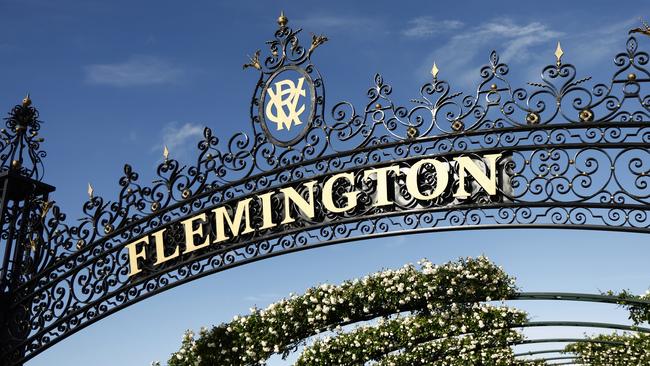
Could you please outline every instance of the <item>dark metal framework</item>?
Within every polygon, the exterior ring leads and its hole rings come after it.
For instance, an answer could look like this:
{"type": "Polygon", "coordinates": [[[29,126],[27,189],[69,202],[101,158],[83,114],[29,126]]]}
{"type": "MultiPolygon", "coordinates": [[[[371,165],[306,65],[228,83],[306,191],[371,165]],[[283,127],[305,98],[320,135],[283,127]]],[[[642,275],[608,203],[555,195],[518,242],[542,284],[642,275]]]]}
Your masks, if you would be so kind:
{"type": "MultiPolygon", "coordinates": [[[[251,104],[252,134],[238,133],[223,143],[206,127],[195,164],[186,167],[167,155],[157,169],[158,179],[151,185],[142,184],[132,167],[125,164],[118,198],[110,202],[92,193],[83,207],[84,216],[73,224],[48,197],[54,188],[41,182],[44,151],[40,150],[38,113],[27,99],[12,110],[1,133],[0,148],[3,259],[2,280],[4,325],[0,356],[7,366],[22,363],[73,333],[136,302],[188,281],[250,262],[299,250],[374,237],[433,231],[502,228],[555,228],[607,230],[650,233],[650,106],[648,54],[637,49],[637,39],[630,37],[623,52],[615,55],[613,79],[605,83],[592,83],[589,77],[580,78],[574,66],[563,61],[559,46],[555,62],[543,68],[541,80],[518,89],[507,82],[508,67],[494,51],[480,73],[480,83],[471,95],[454,92],[434,67],[431,81],[422,86],[408,108],[391,100],[391,86],[376,74],[364,106],[358,109],[350,102],[337,102],[326,117],[324,81],[311,59],[315,50],[328,39],[314,35],[308,48],[299,44],[299,31],[289,28],[284,20],[268,45],[268,55],[262,63],[259,50],[247,65],[260,72],[251,104]],[[314,220],[301,220],[261,232],[254,232],[189,254],[155,268],[146,262],[142,273],[130,278],[125,244],[163,227],[168,229],[169,241],[179,237],[180,220],[220,205],[229,207],[238,200],[336,173],[394,164],[407,168],[424,155],[445,161],[461,156],[473,157],[498,152],[509,157],[503,168],[509,189],[502,189],[497,199],[478,193],[460,201],[447,192],[434,202],[420,202],[406,192],[394,192],[403,198],[391,206],[377,208],[365,203],[349,213],[331,214],[319,209],[314,220]],[[269,83],[280,71],[298,69],[310,82],[311,117],[297,138],[285,143],[274,138],[263,124],[263,108],[269,83]]],[[[373,192],[360,194],[359,201],[368,203],[373,192]]],[[[424,188],[435,184],[435,178],[418,182],[424,188]]]]}

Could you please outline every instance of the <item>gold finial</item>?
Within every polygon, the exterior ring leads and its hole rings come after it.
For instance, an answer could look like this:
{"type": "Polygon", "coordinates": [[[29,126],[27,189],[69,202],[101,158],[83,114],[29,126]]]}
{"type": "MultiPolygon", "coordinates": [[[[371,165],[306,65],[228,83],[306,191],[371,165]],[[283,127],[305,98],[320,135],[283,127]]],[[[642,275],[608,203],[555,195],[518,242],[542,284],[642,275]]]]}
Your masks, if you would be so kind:
{"type": "Polygon", "coordinates": [[[560,42],[558,40],[556,50],[555,49],[555,54],[558,65],[561,64],[561,59],[564,53],[564,52],[562,49],[560,42]]]}
{"type": "Polygon", "coordinates": [[[261,50],[258,49],[252,57],[249,55],[250,62],[246,64],[243,65],[243,69],[245,69],[249,67],[252,67],[258,70],[262,70],[261,64],[259,60],[261,50]]]}
{"type": "Polygon", "coordinates": [[[281,13],[277,20],[278,25],[282,28],[286,27],[287,23],[288,23],[288,19],[285,15],[283,11],[281,11],[281,13]]]}
{"type": "Polygon", "coordinates": [[[29,107],[32,103],[32,99],[31,101],[30,95],[28,92],[24,99],[23,97],[22,104],[23,107],[29,107]]]}
{"type": "Polygon", "coordinates": [[[169,156],[169,151],[167,146],[165,144],[164,146],[163,152],[163,156],[165,160],[166,161],[167,161],[169,156]]]}
{"type": "Polygon", "coordinates": [[[88,188],[87,192],[90,199],[94,198],[94,190],[91,184],[89,182],[88,184],[88,188]]]}
{"type": "Polygon", "coordinates": [[[54,201],[44,201],[42,204],[41,220],[42,219],[44,219],[47,215],[49,211],[52,207],[54,203],[54,201]]]}
{"type": "Polygon", "coordinates": [[[434,79],[436,79],[439,72],[439,70],[435,62],[434,62],[433,66],[431,70],[431,73],[434,79]]]}

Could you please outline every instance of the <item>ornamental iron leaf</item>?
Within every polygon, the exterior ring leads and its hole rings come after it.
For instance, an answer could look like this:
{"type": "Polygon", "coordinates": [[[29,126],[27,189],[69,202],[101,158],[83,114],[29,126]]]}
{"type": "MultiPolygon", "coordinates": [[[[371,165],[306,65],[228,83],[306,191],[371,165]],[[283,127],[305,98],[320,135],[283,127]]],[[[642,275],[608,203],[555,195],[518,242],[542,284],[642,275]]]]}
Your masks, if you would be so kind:
{"type": "MultiPolygon", "coordinates": [[[[22,277],[11,306],[30,309],[29,336],[18,348],[0,350],[0,357],[24,362],[59,340],[108,315],[153,294],[204,275],[277,254],[397,232],[430,231],[476,227],[569,227],[650,233],[650,107],[648,53],[639,50],[636,38],[629,37],[624,51],[614,56],[615,75],[606,83],[593,83],[560,57],[542,70],[541,81],[514,88],[507,79],[509,69],[496,52],[490,53],[487,64],[480,70],[479,84],[471,96],[454,90],[440,75],[436,65],[431,80],[423,85],[407,107],[392,100],[392,86],[377,73],[361,107],[346,101],[337,103],[325,114],[324,80],[310,58],[327,37],[313,35],[310,47],[304,48],[297,39],[301,29],[293,31],[282,17],[272,40],[266,43],[268,51],[253,55],[251,65],[260,72],[250,106],[252,133],[239,132],[222,141],[205,127],[193,164],[184,165],[166,154],[151,185],[140,181],[138,173],[127,163],[119,180],[119,192],[115,200],[106,200],[93,191],[82,207],[83,215],[76,221],[68,220],[58,205],[50,204],[36,215],[42,223],[42,235],[34,239],[40,254],[33,257],[29,274],[22,277]],[[162,227],[171,240],[179,241],[183,236],[180,220],[221,205],[232,209],[238,200],[311,180],[322,182],[323,177],[334,172],[352,172],[360,185],[360,169],[395,164],[406,170],[425,155],[448,162],[461,155],[475,159],[489,153],[505,156],[499,167],[503,184],[497,197],[477,193],[466,199],[457,199],[447,194],[432,202],[422,202],[399,190],[394,193],[401,198],[388,208],[371,207],[372,186],[354,211],[334,216],[318,207],[315,219],[295,221],[269,231],[249,233],[155,268],[149,266],[136,277],[129,277],[129,259],[124,245],[162,227]],[[261,112],[266,85],[279,70],[299,68],[313,83],[313,114],[305,133],[293,144],[276,144],[263,129],[261,112]]],[[[38,113],[29,103],[13,107],[0,142],[0,159],[2,171],[14,169],[27,177],[42,179],[44,151],[40,150],[38,113]]],[[[435,184],[436,177],[429,173],[420,184],[435,184]]],[[[277,199],[272,206],[279,213],[284,206],[277,199]]]]}

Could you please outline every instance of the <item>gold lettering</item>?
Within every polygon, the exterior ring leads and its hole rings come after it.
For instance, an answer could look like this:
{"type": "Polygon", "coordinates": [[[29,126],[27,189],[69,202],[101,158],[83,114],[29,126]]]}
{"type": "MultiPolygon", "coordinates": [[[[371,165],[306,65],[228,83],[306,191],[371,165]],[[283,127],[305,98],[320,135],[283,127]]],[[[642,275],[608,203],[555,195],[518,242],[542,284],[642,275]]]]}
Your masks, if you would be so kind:
{"type": "Polygon", "coordinates": [[[336,213],[342,213],[356,207],[358,191],[346,192],[342,194],[346,199],[346,205],[342,207],[336,207],[333,201],[333,184],[339,179],[344,179],[353,184],[354,182],[354,173],[341,173],[332,176],[324,183],[322,200],[325,208],[331,212],[336,213]]]}
{"type": "Polygon", "coordinates": [[[284,197],[284,219],[281,224],[284,224],[293,222],[296,220],[291,215],[291,202],[293,202],[307,218],[314,218],[314,207],[313,188],[317,181],[311,181],[303,184],[303,185],[308,191],[309,200],[306,200],[292,187],[280,189],[284,197]]]}
{"type": "Polygon", "coordinates": [[[267,192],[269,193],[262,194],[257,197],[261,200],[262,208],[262,215],[263,225],[259,228],[260,230],[274,227],[276,224],[272,220],[272,205],[271,196],[277,192],[267,192]]]}
{"type": "Polygon", "coordinates": [[[374,173],[376,176],[377,187],[376,190],[376,200],[372,207],[377,207],[389,205],[394,203],[388,199],[388,173],[392,172],[397,175],[400,171],[399,166],[395,165],[386,167],[377,168],[366,170],[364,173],[364,180],[369,179],[374,173]]]}
{"type": "Polygon", "coordinates": [[[209,237],[206,236],[205,240],[201,244],[196,244],[195,240],[195,236],[203,237],[203,224],[207,221],[205,212],[188,219],[181,222],[184,227],[185,237],[186,244],[184,253],[188,253],[205,247],[209,244],[209,237]],[[195,222],[199,224],[195,230],[194,228],[195,222]]]}
{"type": "Polygon", "coordinates": [[[154,233],[153,236],[155,240],[156,255],[157,259],[155,265],[161,264],[171,259],[178,257],[180,253],[179,247],[177,245],[173,253],[169,256],[165,255],[164,237],[163,235],[166,229],[162,229],[154,233]]]}
{"type": "Polygon", "coordinates": [[[142,271],[140,270],[138,263],[138,258],[146,259],[146,254],[144,246],[145,245],[149,244],[149,240],[148,235],[134,242],[127,244],[126,247],[128,251],[129,257],[130,274],[127,276],[130,277],[142,271]],[[138,244],[142,244],[141,250],[139,252],[137,248],[138,244]]]}
{"type": "Polygon", "coordinates": [[[413,164],[407,174],[406,183],[408,192],[415,198],[419,200],[430,200],[436,198],[444,192],[448,184],[448,165],[437,160],[433,159],[423,159],[413,164]],[[428,194],[423,194],[420,190],[418,183],[418,179],[420,168],[425,164],[430,164],[433,166],[436,173],[436,185],[432,192],[428,194]]]}
{"type": "Polygon", "coordinates": [[[225,206],[219,207],[213,210],[215,214],[216,236],[214,243],[221,242],[230,238],[225,233],[225,223],[227,223],[233,236],[234,237],[238,236],[242,220],[243,217],[245,223],[245,227],[242,234],[251,233],[254,230],[250,227],[249,208],[249,204],[252,198],[248,198],[238,202],[237,206],[235,210],[234,218],[231,218],[226,207],[225,206]]]}
{"type": "Polygon", "coordinates": [[[496,160],[501,157],[501,154],[489,154],[484,156],[484,160],[488,161],[490,173],[490,177],[482,170],[481,166],[477,165],[470,157],[464,156],[453,158],[458,164],[459,183],[457,192],[454,195],[454,197],[465,198],[471,195],[465,189],[465,184],[466,172],[473,177],[480,186],[490,195],[496,195],[496,180],[497,176],[496,167],[496,160]]]}

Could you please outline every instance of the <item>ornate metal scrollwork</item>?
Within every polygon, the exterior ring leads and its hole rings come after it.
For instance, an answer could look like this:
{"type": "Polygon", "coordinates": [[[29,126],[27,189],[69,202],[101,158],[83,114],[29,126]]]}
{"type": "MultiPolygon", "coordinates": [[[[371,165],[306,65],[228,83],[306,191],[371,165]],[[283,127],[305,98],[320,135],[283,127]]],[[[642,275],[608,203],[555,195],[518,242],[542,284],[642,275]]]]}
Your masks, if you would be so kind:
{"type": "MultiPolygon", "coordinates": [[[[398,232],[420,232],[469,228],[520,227],[591,228],[650,233],[650,163],[650,97],[642,90],[650,81],[647,69],[648,54],[638,50],[636,38],[629,38],[625,50],[613,59],[617,69],[611,81],[588,86],[590,78],[577,76],[576,68],[556,55],[556,62],[543,69],[541,82],[529,83],[527,88],[513,88],[507,79],[508,67],[494,51],[480,73],[481,79],[474,95],[464,95],[439,78],[438,67],[408,108],[391,100],[392,87],[376,74],[365,105],[358,109],[350,102],[339,102],[331,109],[331,121],[325,117],[324,81],[311,60],[314,50],[327,39],[323,36],[313,36],[309,49],[300,45],[297,34],[281,16],[274,39],[267,42],[269,55],[260,62],[261,51],[256,52],[247,66],[260,72],[251,103],[252,134],[238,133],[222,143],[208,127],[199,143],[196,163],[186,167],[168,156],[157,168],[158,179],[150,185],[143,184],[131,166],[125,164],[118,197],[112,202],[92,194],[84,206],[80,223],[71,224],[57,205],[39,205],[35,217],[41,219],[40,255],[33,257],[31,275],[21,277],[12,306],[29,308],[30,318],[20,319],[31,332],[17,347],[0,350],[3,358],[24,362],[58,341],[92,323],[138,301],[201,276],[282,253],[398,232]],[[429,156],[444,160],[497,152],[509,157],[503,168],[508,181],[497,199],[476,196],[462,202],[444,194],[438,201],[422,204],[403,191],[393,207],[377,209],[362,203],[355,212],[292,223],[261,234],[244,235],[155,268],[149,267],[130,279],[126,243],[164,226],[171,241],[182,237],[178,224],[184,217],[266,191],[319,178],[329,173],[351,171],[390,163],[408,167],[418,157],[429,156]],[[289,143],[274,141],[263,126],[264,94],[279,71],[298,67],[313,85],[313,113],[304,132],[289,143]]],[[[19,139],[7,132],[9,141],[1,145],[3,169],[18,149],[27,148],[32,165],[23,172],[33,177],[41,177],[42,157],[34,132],[22,133],[19,139]]],[[[14,108],[6,124],[13,129],[20,125],[37,132],[40,126],[34,108],[25,105],[14,108]]],[[[435,176],[419,182],[423,188],[433,183],[435,176]]]]}

